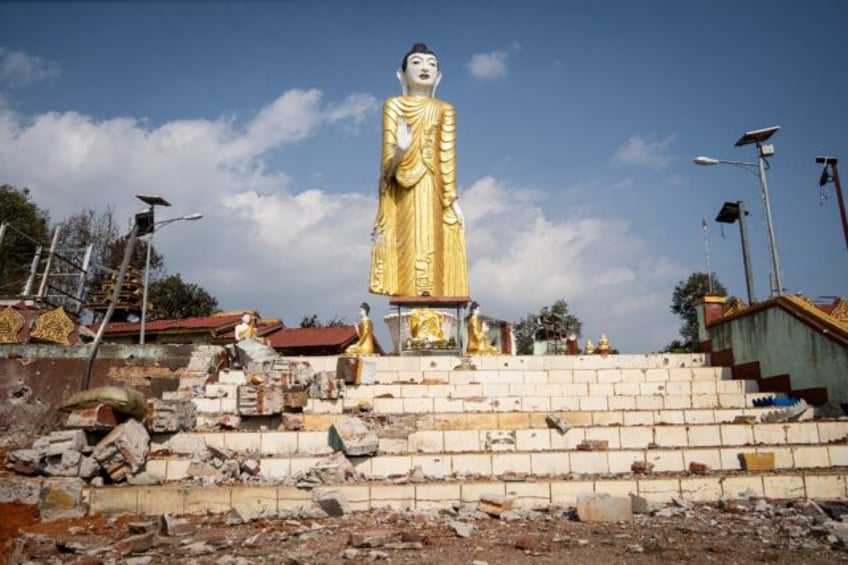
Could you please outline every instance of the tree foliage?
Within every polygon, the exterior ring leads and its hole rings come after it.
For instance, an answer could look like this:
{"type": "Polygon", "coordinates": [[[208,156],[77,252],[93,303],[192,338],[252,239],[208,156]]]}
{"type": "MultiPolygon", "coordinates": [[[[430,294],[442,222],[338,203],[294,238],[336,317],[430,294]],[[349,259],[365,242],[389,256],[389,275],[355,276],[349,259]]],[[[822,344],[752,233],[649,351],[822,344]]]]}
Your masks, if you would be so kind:
{"type": "Polygon", "coordinates": [[[198,317],[209,316],[218,309],[218,301],[203,288],[195,284],[183,282],[179,273],[160,279],[150,284],[148,299],[153,305],[154,316],[158,318],[179,319],[190,317],[198,317]]]}
{"type": "MultiPolygon", "coordinates": [[[[544,330],[542,320],[556,320],[563,333],[560,338],[565,339],[567,333],[573,333],[579,338],[582,334],[582,321],[569,311],[567,302],[563,299],[559,299],[549,306],[545,306],[540,309],[538,314],[530,314],[513,324],[517,354],[533,354],[533,344],[538,334],[544,330]]],[[[540,340],[545,338],[539,335],[540,340]]]]}
{"type": "Polygon", "coordinates": [[[680,281],[674,289],[670,308],[671,312],[679,316],[683,322],[679,332],[684,341],[674,340],[666,347],[665,351],[691,352],[696,350],[698,345],[698,331],[697,312],[694,304],[695,300],[706,295],[721,296],[727,296],[727,289],[720,281],[717,276],[702,272],[693,272],[686,281],[680,281]]]}
{"type": "Polygon", "coordinates": [[[0,296],[11,296],[18,295],[23,291],[36,249],[40,245],[46,249],[49,245],[49,215],[32,201],[29,189],[3,184],[0,188],[0,224],[7,224],[7,228],[0,244],[0,296]]]}
{"type": "Polygon", "coordinates": [[[351,325],[343,318],[336,316],[327,321],[320,321],[317,314],[313,314],[310,316],[303,316],[299,326],[303,328],[339,327],[351,325]]]}

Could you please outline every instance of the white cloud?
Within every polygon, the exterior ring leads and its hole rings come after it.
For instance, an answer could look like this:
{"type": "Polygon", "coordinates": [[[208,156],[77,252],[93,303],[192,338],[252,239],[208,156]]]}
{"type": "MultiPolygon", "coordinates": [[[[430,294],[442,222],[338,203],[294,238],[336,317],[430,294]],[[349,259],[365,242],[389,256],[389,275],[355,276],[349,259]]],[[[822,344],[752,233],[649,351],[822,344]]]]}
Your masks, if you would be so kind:
{"type": "Polygon", "coordinates": [[[20,51],[14,51],[0,46],[0,85],[22,86],[61,75],[58,64],[20,51]]]}
{"type": "Polygon", "coordinates": [[[670,157],[668,154],[670,145],[674,140],[674,136],[670,135],[666,139],[659,141],[646,140],[638,136],[634,136],[629,139],[617,149],[612,159],[613,164],[638,165],[648,165],[658,167],[664,167],[669,163],[670,157]]]}
{"type": "Polygon", "coordinates": [[[488,53],[474,54],[468,64],[469,71],[474,78],[482,80],[492,80],[502,78],[508,74],[507,63],[508,53],[505,51],[498,50],[488,53]]]}

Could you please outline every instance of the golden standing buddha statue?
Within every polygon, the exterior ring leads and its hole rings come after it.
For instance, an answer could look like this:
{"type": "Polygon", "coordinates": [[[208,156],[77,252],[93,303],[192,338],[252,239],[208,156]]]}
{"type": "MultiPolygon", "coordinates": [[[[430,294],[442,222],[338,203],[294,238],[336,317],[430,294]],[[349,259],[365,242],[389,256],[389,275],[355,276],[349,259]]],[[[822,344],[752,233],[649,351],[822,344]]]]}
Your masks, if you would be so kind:
{"type": "Polygon", "coordinates": [[[388,99],[383,106],[383,134],[378,209],[372,236],[372,248],[369,290],[373,293],[397,296],[467,296],[468,290],[464,220],[457,199],[455,168],[455,107],[447,102],[434,98],[434,92],[441,78],[436,55],[422,43],[417,43],[404,58],[398,76],[403,88],[403,95],[388,99]]]}

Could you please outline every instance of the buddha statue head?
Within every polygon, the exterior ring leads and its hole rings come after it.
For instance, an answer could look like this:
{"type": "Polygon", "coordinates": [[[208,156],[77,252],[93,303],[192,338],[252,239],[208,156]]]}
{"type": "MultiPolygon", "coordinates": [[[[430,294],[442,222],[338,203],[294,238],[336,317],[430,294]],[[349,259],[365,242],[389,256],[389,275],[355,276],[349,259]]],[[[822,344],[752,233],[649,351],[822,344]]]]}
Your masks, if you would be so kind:
{"type": "Polygon", "coordinates": [[[360,313],[362,317],[368,317],[368,316],[370,312],[370,306],[367,302],[363,302],[360,306],[360,313]]]}
{"type": "Polygon", "coordinates": [[[400,68],[397,72],[397,76],[401,83],[404,95],[425,96],[432,97],[441,79],[437,55],[423,43],[416,43],[404,57],[400,68]]]}

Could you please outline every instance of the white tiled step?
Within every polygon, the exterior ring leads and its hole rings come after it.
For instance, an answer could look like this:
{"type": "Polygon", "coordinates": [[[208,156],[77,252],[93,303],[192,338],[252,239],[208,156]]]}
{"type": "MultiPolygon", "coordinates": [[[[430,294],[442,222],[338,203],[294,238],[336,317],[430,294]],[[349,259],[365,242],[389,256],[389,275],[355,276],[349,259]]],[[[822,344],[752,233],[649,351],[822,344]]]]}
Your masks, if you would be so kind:
{"type": "MultiPolygon", "coordinates": [[[[841,467],[848,467],[848,444],[779,446],[673,449],[624,449],[605,451],[581,451],[458,453],[389,455],[357,458],[350,460],[359,472],[372,479],[388,479],[405,476],[418,467],[428,479],[447,479],[463,476],[496,477],[509,473],[528,474],[535,478],[573,474],[583,475],[630,474],[633,462],[646,462],[654,465],[653,472],[686,472],[691,462],[706,464],[713,472],[741,471],[740,453],[774,453],[775,469],[790,470],[841,467]]],[[[264,479],[283,480],[306,471],[325,459],[318,456],[289,456],[285,457],[264,457],[260,459],[260,474],[264,479]]],[[[147,471],[168,481],[187,480],[190,458],[150,458],[146,465],[147,471]]]]}
{"type": "MultiPolygon", "coordinates": [[[[704,354],[628,354],[603,357],[599,355],[579,356],[496,356],[470,357],[471,362],[479,370],[557,370],[580,369],[663,369],[703,367],[707,366],[704,354]]],[[[455,356],[410,356],[406,357],[388,356],[365,357],[365,359],[376,364],[377,371],[414,371],[450,371],[461,364],[462,358],[455,356]]],[[[299,362],[307,361],[313,369],[320,371],[336,370],[338,357],[334,356],[323,357],[294,357],[286,359],[299,362]]]]}
{"type": "MultiPolygon", "coordinates": [[[[698,502],[713,502],[723,497],[735,498],[751,494],[777,499],[801,498],[822,499],[839,499],[847,496],[848,476],[844,470],[789,472],[740,476],[667,477],[659,478],[638,477],[580,480],[538,480],[531,482],[493,481],[462,481],[437,483],[399,484],[374,483],[327,485],[344,493],[352,511],[388,508],[400,511],[408,509],[447,509],[459,504],[476,506],[482,495],[501,495],[511,498],[516,509],[546,508],[550,505],[574,506],[579,495],[593,492],[621,496],[634,493],[656,503],[669,503],[673,498],[698,502]]],[[[285,485],[220,485],[213,487],[181,484],[172,486],[126,486],[88,487],[85,493],[91,514],[139,513],[152,515],[224,513],[245,505],[271,513],[295,512],[312,506],[312,499],[316,492],[285,485]]]]}
{"type": "MultiPolygon", "coordinates": [[[[451,397],[376,398],[369,401],[374,412],[380,414],[499,412],[605,411],[718,409],[725,408],[745,409],[753,406],[753,400],[776,396],[772,393],[747,393],[743,394],[704,394],[676,395],[648,394],[612,396],[505,396],[451,397]]],[[[357,409],[361,399],[347,397],[337,400],[310,399],[304,409],[305,413],[341,413],[346,409],[357,409]]],[[[771,411],[783,408],[770,407],[771,411]]]]}
{"type": "MultiPolygon", "coordinates": [[[[848,435],[848,422],[836,421],[787,423],[725,424],[642,426],[574,426],[564,433],[550,428],[435,429],[414,431],[408,434],[392,433],[380,438],[379,454],[412,454],[429,453],[576,450],[582,442],[589,440],[606,440],[609,449],[688,448],[789,445],[813,445],[844,441],[848,435]]],[[[323,455],[331,453],[328,431],[277,431],[180,433],[181,444],[191,446],[202,443],[242,454],[258,453],[265,456],[288,455],[323,455]]],[[[151,452],[166,451],[172,435],[155,435],[151,441],[151,452]]]]}

